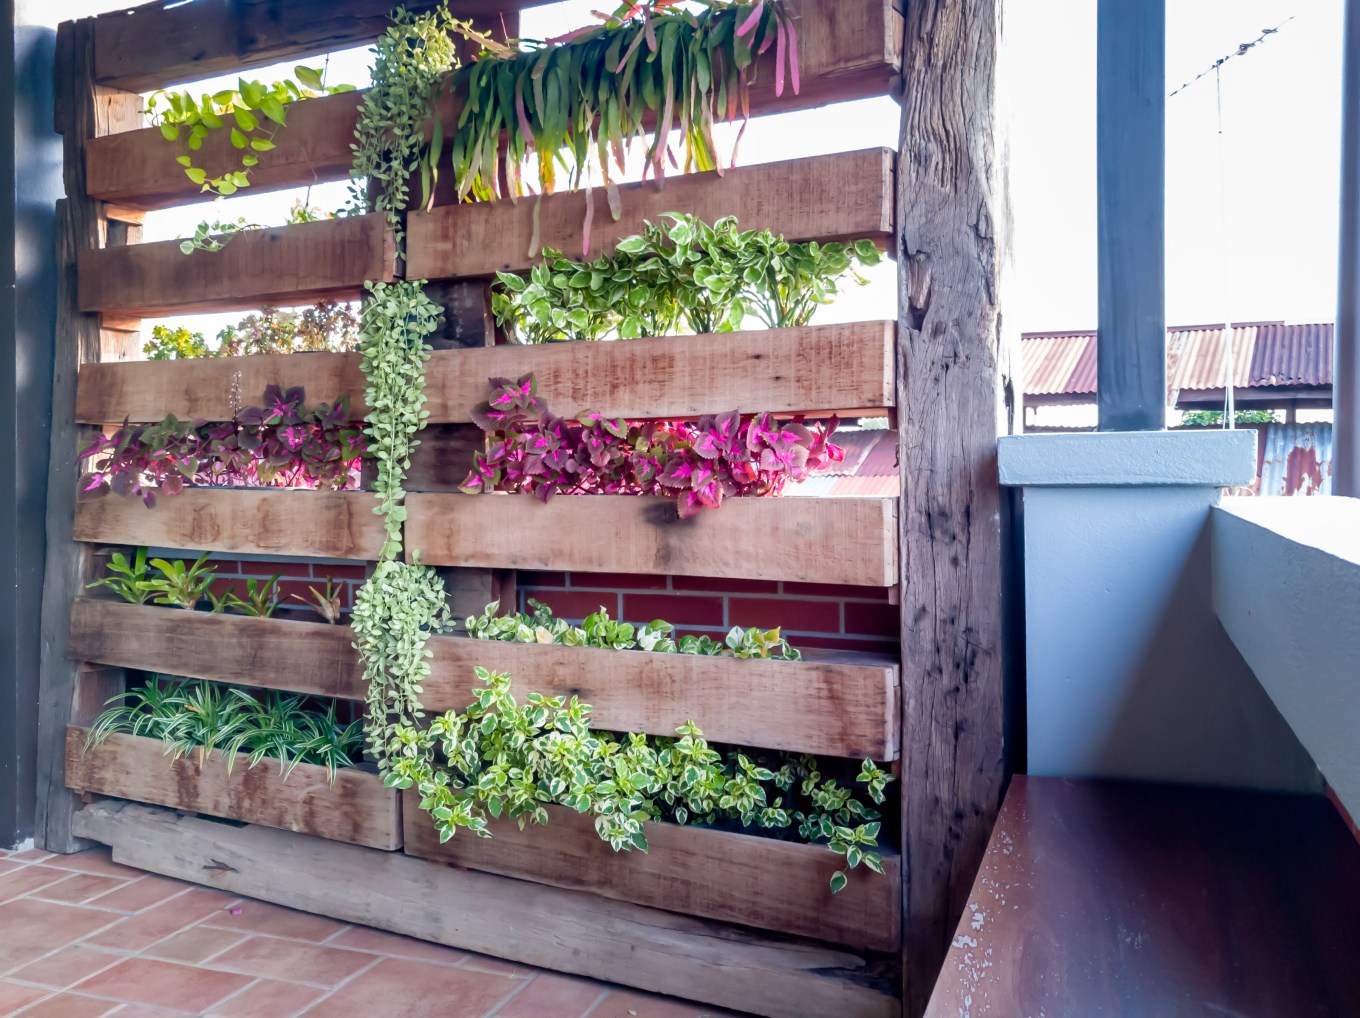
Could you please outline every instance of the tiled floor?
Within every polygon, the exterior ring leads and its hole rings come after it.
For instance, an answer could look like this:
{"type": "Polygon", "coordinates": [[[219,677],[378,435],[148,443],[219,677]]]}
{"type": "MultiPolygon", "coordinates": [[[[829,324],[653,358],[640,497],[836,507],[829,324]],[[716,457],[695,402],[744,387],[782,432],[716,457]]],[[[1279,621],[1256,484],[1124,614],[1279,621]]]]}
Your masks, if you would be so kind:
{"type": "Polygon", "coordinates": [[[28,1018],[141,1018],[185,1014],[243,1018],[566,1018],[737,1018],[724,1012],[400,937],[145,873],[113,863],[106,848],[60,857],[36,850],[0,854],[0,1015],[28,1018]]]}

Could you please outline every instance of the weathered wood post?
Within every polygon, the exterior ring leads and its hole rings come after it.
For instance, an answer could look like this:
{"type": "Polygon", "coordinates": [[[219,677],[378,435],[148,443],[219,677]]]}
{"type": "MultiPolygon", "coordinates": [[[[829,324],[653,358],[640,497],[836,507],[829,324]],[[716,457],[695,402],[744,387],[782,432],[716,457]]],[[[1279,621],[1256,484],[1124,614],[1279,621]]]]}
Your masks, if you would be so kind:
{"type": "Polygon", "coordinates": [[[1003,777],[1001,534],[996,448],[1009,388],[1003,375],[998,287],[1008,228],[1004,169],[999,163],[995,98],[996,55],[1001,31],[1001,0],[922,0],[907,5],[903,57],[903,113],[897,174],[899,286],[898,399],[901,476],[902,669],[904,922],[904,1010],[908,1016],[922,1013],[999,806],[1003,777]]]}

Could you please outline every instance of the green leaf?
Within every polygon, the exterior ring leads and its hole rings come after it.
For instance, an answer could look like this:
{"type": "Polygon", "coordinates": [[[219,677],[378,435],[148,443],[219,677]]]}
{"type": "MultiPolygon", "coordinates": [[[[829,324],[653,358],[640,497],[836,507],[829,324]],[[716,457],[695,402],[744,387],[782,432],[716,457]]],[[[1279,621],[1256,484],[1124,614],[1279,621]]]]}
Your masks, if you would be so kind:
{"type": "Polygon", "coordinates": [[[258,152],[270,151],[276,147],[274,142],[268,139],[262,138],[252,138],[250,141],[250,147],[258,152]]]}
{"type": "Polygon", "coordinates": [[[206,177],[206,170],[196,167],[190,167],[185,171],[188,178],[195,184],[200,185],[204,184],[206,177]]]}
{"type": "Polygon", "coordinates": [[[247,138],[238,128],[232,128],[230,136],[232,146],[237,149],[244,149],[247,145],[247,138]]]}
{"type": "Polygon", "coordinates": [[[176,124],[166,123],[161,123],[159,128],[165,140],[174,141],[179,138],[180,130],[176,124]]]}
{"type": "Polygon", "coordinates": [[[285,113],[283,104],[274,95],[264,95],[259,102],[259,108],[267,118],[282,126],[285,122],[285,113]]]}
{"type": "Polygon", "coordinates": [[[320,71],[304,65],[297,65],[294,69],[294,76],[303,87],[318,92],[324,90],[324,85],[320,71]]]}
{"type": "Polygon", "coordinates": [[[844,871],[837,870],[832,876],[830,880],[830,887],[833,893],[838,893],[846,887],[848,882],[848,878],[844,871]]]}

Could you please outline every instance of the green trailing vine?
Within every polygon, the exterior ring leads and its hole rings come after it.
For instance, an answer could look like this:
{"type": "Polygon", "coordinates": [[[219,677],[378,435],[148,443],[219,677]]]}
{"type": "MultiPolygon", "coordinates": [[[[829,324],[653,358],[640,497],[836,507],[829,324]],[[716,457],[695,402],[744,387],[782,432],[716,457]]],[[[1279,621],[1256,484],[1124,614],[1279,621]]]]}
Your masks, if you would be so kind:
{"type": "Polygon", "coordinates": [[[866,759],[855,779],[865,790],[867,805],[811,756],[757,751],[720,751],[709,745],[693,722],[680,727],[675,738],[596,732],[589,727],[592,708],[578,699],[528,694],[522,705],[513,698],[509,676],[476,668],[481,687],[472,689],[475,702],[461,713],[451,711],[433,719],[428,727],[405,725],[395,733],[386,785],[420,792],[420,805],[434,820],[442,843],[462,828],[487,837],[490,818],[516,819],[520,826],[548,823],[547,805],[556,804],[593,816],[598,835],[616,851],[647,850],[645,823],[653,821],[710,824],[734,821],[811,842],[824,842],[847,863],[830,878],[833,892],[845,888],[848,871],[860,865],[881,873],[878,806],[891,776],[866,759]]]}
{"type": "Polygon", "coordinates": [[[410,179],[419,172],[423,186],[422,204],[428,204],[432,197],[436,166],[442,151],[442,126],[433,108],[444,74],[456,67],[457,59],[452,33],[460,29],[445,5],[419,16],[399,7],[392,14],[392,24],[377,42],[370,89],[366,91],[355,131],[352,194],[352,206],[359,211],[383,211],[401,246],[404,237],[402,213],[408,208],[410,179]],[[425,123],[433,118],[434,135],[428,146],[424,139],[425,123]]]}

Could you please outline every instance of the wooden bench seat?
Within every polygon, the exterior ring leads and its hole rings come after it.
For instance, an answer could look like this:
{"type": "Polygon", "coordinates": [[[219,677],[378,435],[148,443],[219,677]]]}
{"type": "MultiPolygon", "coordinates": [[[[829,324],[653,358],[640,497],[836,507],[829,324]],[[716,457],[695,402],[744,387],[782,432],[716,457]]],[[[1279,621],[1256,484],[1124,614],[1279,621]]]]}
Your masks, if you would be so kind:
{"type": "Polygon", "coordinates": [[[1291,1018],[1360,1015],[1360,847],[1326,798],[1203,788],[1015,776],[926,1014],[931,1018],[1047,1016],[1239,1016],[1291,1018]]]}

